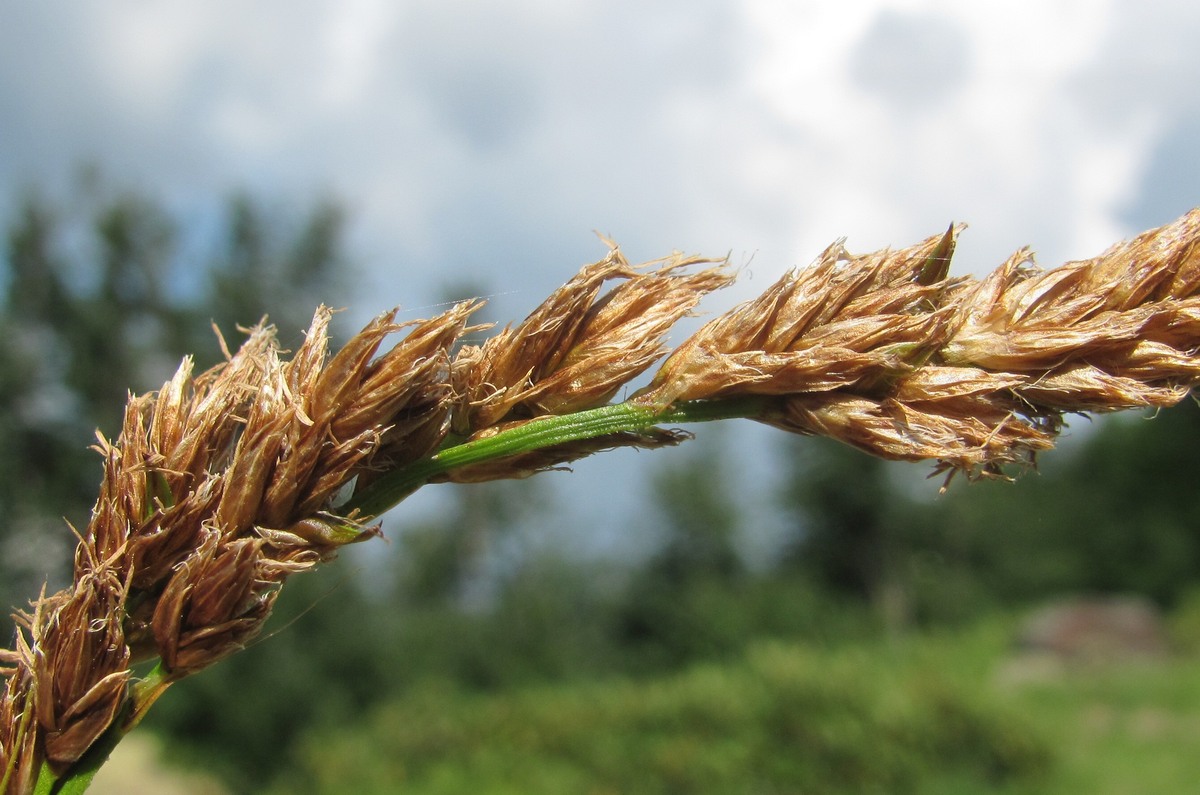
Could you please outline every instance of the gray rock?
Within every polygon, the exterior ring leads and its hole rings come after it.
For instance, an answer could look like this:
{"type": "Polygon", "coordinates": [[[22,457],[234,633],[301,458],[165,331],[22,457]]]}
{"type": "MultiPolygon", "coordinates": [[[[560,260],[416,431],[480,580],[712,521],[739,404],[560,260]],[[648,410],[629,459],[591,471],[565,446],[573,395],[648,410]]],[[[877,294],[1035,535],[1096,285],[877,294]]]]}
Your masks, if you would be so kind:
{"type": "Polygon", "coordinates": [[[1148,599],[1132,596],[1082,597],[1054,602],[1036,610],[1023,622],[1017,633],[1016,644],[1019,651],[1037,654],[1047,654],[1071,663],[1117,662],[1161,659],[1169,650],[1166,629],[1160,612],[1148,599]]]}

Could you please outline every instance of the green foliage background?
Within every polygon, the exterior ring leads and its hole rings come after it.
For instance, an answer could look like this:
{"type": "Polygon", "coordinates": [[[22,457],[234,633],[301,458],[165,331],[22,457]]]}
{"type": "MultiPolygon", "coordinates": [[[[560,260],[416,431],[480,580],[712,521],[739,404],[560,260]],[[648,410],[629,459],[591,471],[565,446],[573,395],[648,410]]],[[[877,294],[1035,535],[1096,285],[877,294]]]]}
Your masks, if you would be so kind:
{"type": "MultiPolygon", "coordinates": [[[[1065,592],[1141,592],[1180,615],[1181,638],[1195,638],[1200,506],[1194,495],[1200,413],[1190,401],[1149,421],[1141,416],[1073,424],[1086,432],[1016,483],[955,483],[943,498],[915,466],[892,466],[822,440],[781,438],[764,454],[779,462],[773,502],[748,505],[729,461],[729,434],[706,428],[684,449],[661,454],[645,493],[644,526],[626,529],[659,540],[649,556],[597,561],[517,538],[534,511],[553,516],[555,505],[533,482],[462,487],[446,515],[395,529],[384,567],[344,561],[290,582],[271,630],[249,650],[172,689],[146,723],[169,738],[174,756],[219,773],[234,792],[461,792],[1032,792],[1072,754],[1068,727],[1017,714],[990,691],[978,649],[992,662],[1004,654],[1007,625],[993,618],[1065,592]],[[766,526],[784,527],[774,558],[748,565],[743,542],[766,526]],[[952,630],[963,633],[961,644],[924,641],[952,630]],[[968,642],[978,626],[991,627],[983,643],[968,642]]],[[[73,539],[62,519],[83,526],[100,471],[88,447],[93,427],[115,434],[126,391],[154,389],[189,351],[203,368],[219,360],[210,319],[229,337],[268,313],[287,338],[305,327],[315,304],[356,302],[342,241],[343,213],[333,200],[280,210],[244,194],[229,198],[223,221],[202,247],[186,246],[190,227],[155,199],[90,178],[70,204],[30,194],[8,222],[0,348],[0,599],[21,606],[48,576],[52,588],[63,581],[73,539]]]]}

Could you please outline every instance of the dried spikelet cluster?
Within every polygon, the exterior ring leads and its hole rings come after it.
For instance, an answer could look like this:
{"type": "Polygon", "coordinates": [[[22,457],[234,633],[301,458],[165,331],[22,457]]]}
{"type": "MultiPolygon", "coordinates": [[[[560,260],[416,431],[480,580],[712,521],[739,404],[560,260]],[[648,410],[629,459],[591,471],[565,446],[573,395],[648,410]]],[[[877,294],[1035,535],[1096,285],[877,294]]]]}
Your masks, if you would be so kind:
{"type": "MultiPolygon", "coordinates": [[[[396,470],[435,451],[453,427],[481,433],[519,417],[598,404],[660,357],[663,333],[705,293],[728,280],[716,270],[686,274],[694,260],[673,259],[649,270],[631,268],[616,250],[558,291],[524,324],[501,335],[509,343],[454,351],[478,302],[463,302],[435,318],[401,326],[390,312],[375,319],[334,356],[328,356],[330,309],[318,308],[304,343],[288,361],[281,358],[272,329],[261,324],[223,365],[193,378],[190,360],[157,393],[130,399],[118,441],[98,440],[105,470],[99,498],[77,550],[72,588],[40,599],[16,617],[21,628],[12,650],[0,652],[6,678],[0,699],[0,792],[29,792],[41,758],[57,771],[68,769],[129,708],[130,664],[157,656],[169,682],[199,670],[241,647],[261,629],[284,579],[326,560],[339,547],[371,536],[370,517],[338,514],[338,497],[351,483],[365,489],[378,473],[396,470]],[[380,355],[385,338],[406,329],[401,342],[380,355]],[[605,281],[620,283],[604,294],[605,281]]],[[[659,443],[659,436],[634,434],[609,444],[659,443]]],[[[501,477],[519,474],[510,464],[491,473],[501,477]]]]}
{"type": "Polygon", "coordinates": [[[13,792],[23,792],[31,768],[23,761],[38,752],[57,770],[74,763],[126,706],[131,663],[158,656],[169,678],[185,677],[238,648],[262,628],[281,582],[290,574],[308,569],[342,545],[373,534],[353,517],[340,518],[326,512],[335,493],[374,457],[422,455],[438,443],[448,412],[448,348],[461,333],[472,306],[462,305],[431,321],[415,324],[405,340],[380,358],[373,359],[383,338],[397,329],[390,314],[378,318],[336,356],[327,358],[329,310],[318,310],[305,342],[290,361],[282,362],[271,330],[261,325],[224,365],[194,378],[189,360],[156,395],[130,399],[118,443],[98,441],[106,470],[93,515],[76,551],[73,587],[35,602],[32,611],[16,616],[23,630],[6,660],[12,665],[0,709],[21,719],[0,724],[0,739],[13,792]]]}
{"type": "MultiPolygon", "coordinates": [[[[451,423],[454,433],[475,438],[493,435],[536,416],[571,414],[608,403],[621,387],[645,371],[667,352],[664,337],[677,320],[690,312],[705,294],[730,284],[734,277],[721,267],[711,267],[692,274],[686,268],[713,261],[694,257],[674,257],[633,269],[614,247],[606,259],[587,266],[554,293],[516,328],[507,328],[478,346],[464,346],[454,359],[451,375],[456,404],[451,423]],[[601,296],[605,281],[622,279],[616,287],[601,296]]],[[[625,446],[651,448],[678,443],[688,435],[656,428],[548,447],[503,460],[458,469],[439,479],[464,482],[520,477],[583,457],[599,450],[625,446]]]]}
{"type": "Polygon", "coordinates": [[[654,405],[748,394],[770,395],[760,420],[793,432],[831,436],[887,459],[939,461],[939,469],[995,475],[1004,463],[1032,463],[1035,454],[1052,446],[1066,412],[1169,406],[1179,402],[1200,379],[1200,251],[1200,210],[1117,246],[1098,257],[1043,272],[1026,249],[982,281],[946,277],[959,226],[909,248],[854,257],[839,243],[828,248],[813,267],[788,273],[760,297],[709,323],[668,358],[641,400],[654,405]]]}
{"type": "Polygon", "coordinates": [[[1052,444],[1065,412],[1173,405],[1200,380],[1200,211],[1119,245],[1099,257],[1042,273],[1024,249],[984,280],[947,276],[959,226],[907,249],[856,256],[835,243],[810,268],[791,271],[757,298],[711,321],[667,356],[649,385],[625,404],[651,420],[511,446],[456,468],[421,469],[447,450],[492,439],[512,439],[550,416],[572,421],[605,408],[620,389],[668,353],[664,335],[708,293],[732,281],[724,266],[682,256],[634,268],[617,251],[581,271],[520,324],[458,349],[478,302],[464,302],[429,320],[398,325],[393,311],[376,318],[335,355],[329,355],[329,309],[318,309],[305,341],[290,359],[283,358],[270,328],[260,324],[222,366],[196,376],[187,360],[158,393],[130,399],[119,439],[98,441],[105,472],[100,494],[76,553],[73,585],[17,614],[19,629],[11,650],[0,651],[0,793],[30,793],[44,761],[57,775],[69,770],[106,731],[126,731],[156,697],[139,691],[129,666],[157,657],[164,687],[240,648],[260,630],[285,579],[378,532],[358,505],[391,474],[420,470],[424,479],[466,481],[523,476],[608,447],[672,445],[686,435],[654,426],[658,418],[689,419],[689,406],[730,406],[725,416],[746,416],[796,433],[829,435],[889,459],[931,459],[952,472],[997,473],[1005,463],[1026,463],[1052,444]],[[399,342],[384,350],[385,339],[402,332],[399,342]]]}

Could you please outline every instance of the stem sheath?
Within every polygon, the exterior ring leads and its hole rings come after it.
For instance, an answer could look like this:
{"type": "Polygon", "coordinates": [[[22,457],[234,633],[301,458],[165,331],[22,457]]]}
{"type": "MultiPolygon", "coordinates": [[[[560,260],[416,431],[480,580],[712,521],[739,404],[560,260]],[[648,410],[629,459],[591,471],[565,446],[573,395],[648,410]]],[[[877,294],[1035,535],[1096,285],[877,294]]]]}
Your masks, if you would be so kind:
{"type": "Polygon", "coordinates": [[[699,400],[675,404],[664,409],[631,401],[568,414],[541,417],[487,437],[452,446],[400,470],[385,475],[374,481],[338,510],[348,513],[356,509],[365,517],[375,517],[389,510],[430,480],[441,474],[466,466],[530,452],[552,446],[624,432],[641,431],[660,424],[700,422],[757,416],[765,400],[756,396],[724,400],[699,400]]]}

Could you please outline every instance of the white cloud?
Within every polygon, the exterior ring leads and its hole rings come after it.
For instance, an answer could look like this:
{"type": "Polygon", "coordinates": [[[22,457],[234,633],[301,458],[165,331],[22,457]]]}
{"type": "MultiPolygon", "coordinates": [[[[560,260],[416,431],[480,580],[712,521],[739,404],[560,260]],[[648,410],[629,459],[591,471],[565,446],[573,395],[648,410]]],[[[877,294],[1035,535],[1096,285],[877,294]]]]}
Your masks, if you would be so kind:
{"type": "Polygon", "coordinates": [[[335,112],[368,101],[375,65],[386,42],[387,33],[395,26],[400,6],[387,0],[345,0],[337,6],[338,11],[327,20],[323,44],[325,68],[317,83],[317,93],[322,99],[327,112],[335,112]]]}
{"type": "Polygon", "coordinates": [[[133,125],[156,126],[178,111],[177,104],[183,99],[189,73],[204,55],[205,31],[211,30],[212,18],[202,7],[182,4],[138,4],[137,8],[117,3],[106,12],[96,8],[82,21],[87,28],[96,74],[91,76],[114,113],[128,114],[133,125]]]}
{"type": "Polygon", "coordinates": [[[753,3],[763,44],[752,84],[777,125],[768,128],[765,145],[744,147],[774,164],[776,179],[763,179],[782,206],[791,204],[808,228],[794,232],[797,247],[813,247],[813,235],[849,234],[852,246],[904,243],[931,233],[953,218],[974,223],[962,250],[979,252],[969,264],[976,270],[996,264],[1009,251],[1027,242],[1056,254],[1085,255],[1079,247],[1120,232],[1114,221],[1115,209],[1134,187],[1154,127],[1146,120],[1131,119],[1119,129],[1097,129],[1081,114],[1072,88],[1079,75],[1092,68],[1111,21],[1108,4],[1052,3],[1026,4],[910,4],[901,12],[884,3],[851,19],[806,15],[788,3],[753,3]],[[941,51],[934,51],[938,35],[947,41],[941,51]]]}
{"type": "MultiPolygon", "coordinates": [[[[33,15],[14,31],[17,57],[70,70],[76,83],[48,79],[44,97],[37,80],[9,92],[10,114],[37,126],[11,142],[8,175],[34,176],[88,156],[152,185],[160,175],[178,190],[213,191],[218,185],[248,182],[253,189],[293,194],[333,185],[356,207],[361,241],[374,258],[481,262],[488,240],[549,241],[541,253],[593,250],[586,230],[597,226],[648,256],[650,246],[758,252],[757,268],[778,268],[811,257],[831,238],[846,234],[855,248],[908,242],[954,219],[967,219],[987,258],[1027,241],[1052,252],[1069,252],[1119,230],[1115,208],[1133,191],[1164,112],[1145,97],[1118,121],[1097,122],[1106,104],[1095,74],[1112,76],[1113,40],[1139,13],[1130,2],[961,3],[787,3],[775,0],[678,6],[650,3],[394,4],[359,0],[347,4],[113,3],[76,20],[85,30],[63,27],[64,15],[33,15]]],[[[1178,31],[1165,49],[1143,22],[1144,40],[1125,40],[1116,56],[1168,101],[1179,100],[1159,70],[1194,59],[1178,31]]]]}

